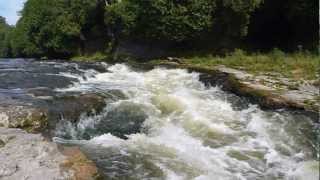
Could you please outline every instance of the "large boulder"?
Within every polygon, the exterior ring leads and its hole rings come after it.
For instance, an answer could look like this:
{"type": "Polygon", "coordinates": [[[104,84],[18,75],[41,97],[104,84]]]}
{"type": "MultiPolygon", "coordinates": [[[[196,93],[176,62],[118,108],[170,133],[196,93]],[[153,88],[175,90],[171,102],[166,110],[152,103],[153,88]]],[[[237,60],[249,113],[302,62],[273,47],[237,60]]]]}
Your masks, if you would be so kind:
{"type": "Polygon", "coordinates": [[[45,177],[47,179],[71,179],[73,174],[71,170],[61,168],[60,164],[67,159],[65,156],[60,153],[55,143],[45,141],[45,140],[41,135],[33,134],[29,134],[22,130],[18,129],[9,129],[0,127],[0,141],[4,143],[4,145],[0,146],[0,180],[19,180],[23,179],[36,180],[42,179],[45,177]]]}
{"type": "Polygon", "coordinates": [[[73,147],[59,147],[56,143],[47,141],[39,134],[30,134],[20,129],[9,129],[0,127],[0,180],[19,180],[23,179],[34,180],[46,179],[55,180],[93,180],[99,178],[98,170],[94,163],[90,160],[81,152],[79,148],[73,147]]]}

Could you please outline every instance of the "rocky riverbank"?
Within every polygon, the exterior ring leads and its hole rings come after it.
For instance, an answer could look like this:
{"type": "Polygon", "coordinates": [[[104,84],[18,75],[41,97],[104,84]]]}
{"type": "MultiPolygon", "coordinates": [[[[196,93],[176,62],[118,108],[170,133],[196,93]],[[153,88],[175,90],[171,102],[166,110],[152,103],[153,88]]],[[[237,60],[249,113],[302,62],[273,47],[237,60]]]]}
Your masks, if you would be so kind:
{"type": "Polygon", "coordinates": [[[281,75],[272,73],[261,75],[254,75],[238,69],[229,68],[222,65],[211,67],[201,67],[189,64],[185,64],[182,60],[176,60],[168,59],[170,60],[165,60],[155,63],[145,65],[148,66],[162,66],[172,68],[182,68],[187,69],[192,72],[192,71],[201,73],[200,80],[208,85],[216,85],[221,86],[223,90],[231,92],[242,97],[248,98],[252,102],[258,104],[263,108],[268,109],[277,109],[284,108],[294,110],[301,110],[311,114],[314,116],[318,116],[320,105],[320,99],[319,88],[313,81],[303,80],[303,82],[298,84],[295,80],[282,77],[281,75]]]}
{"type": "Polygon", "coordinates": [[[0,179],[5,180],[19,180],[26,179],[37,180],[45,178],[52,180],[66,180],[64,179],[85,180],[95,179],[99,177],[96,166],[78,149],[70,147],[58,147],[55,143],[48,141],[40,134],[31,134],[19,129],[0,128],[0,179]]]}
{"type": "Polygon", "coordinates": [[[0,162],[5,162],[0,164],[0,179],[17,180],[25,179],[38,180],[45,176],[48,179],[70,179],[81,180],[96,179],[99,175],[96,167],[79,149],[70,147],[62,147],[58,148],[56,144],[47,139],[41,134],[30,134],[35,133],[51,134],[49,126],[53,126],[61,116],[71,121],[75,121],[84,113],[90,114],[98,112],[105,106],[104,98],[98,95],[90,94],[82,94],[84,95],[59,97],[53,101],[49,101],[47,105],[40,107],[35,105],[7,104],[0,103],[0,120],[1,124],[0,133],[0,162]]]}
{"type": "MultiPolygon", "coordinates": [[[[102,110],[105,105],[104,97],[97,94],[73,94],[67,95],[51,96],[45,91],[40,92],[38,89],[37,93],[28,93],[31,99],[28,99],[28,103],[22,99],[16,99],[11,97],[15,101],[1,101],[0,104],[0,138],[0,162],[5,162],[0,164],[0,179],[21,180],[21,178],[34,180],[38,180],[45,176],[48,179],[68,179],[81,180],[96,179],[99,175],[96,167],[79,149],[70,147],[62,147],[58,148],[56,144],[44,137],[51,137],[56,123],[62,118],[72,122],[77,121],[82,114],[92,115],[102,110]],[[48,97],[44,101],[42,97],[48,97]],[[43,133],[41,134],[30,134],[32,133],[43,133]]],[[[2,98],[6,97],[3,94],[2,98]]]]}
{"type": "Polygon", "coordinates": [[[71,170],[63,169],[59,165],[67,158],[63,155],[62,155],[58,149],[56,144],[51,142],[46,141],[41,135],[37,134],[30,134],[20,129],[16,129],[0,128],[0,140],[1,144],[0,149],[0,179],[7,180],[35,179],[42,179],[44,176],[47,179],[67,179],[72,177],[73,173],[71,170]]]}
{"type": "Polygon", "coordinates": [[[95,93],[77,93],[73,92],[63,93],[58,91],[58,88],[65,88],[79,81],[73,74],[86,78],[86,74],[78,67],[82,65],[84,69],[92,69],[92,74],[96,71],[103,71],[103,65],[87,64],[80,64],[57,62],[40,62],[31,60],[16,59],[12,60],[3,60],[0,64],[0,141],[0,180],[22,180],[22,179],[35,180],[43,179],[58,180],[70,179],[79,180],[96,179],[99,175],[96,167],[79,149],[72,147],[67,147],[59,146],[55,143],[51,142],[51,137],[54,136],[54,129],[58,121],[62,118],[71,122],[77,121],[81,115],[93,115],[100,112],[105,106],[105,96],[95,93]]]}
{"type": "MultiPolygon", "coordinates": [[[[99,74],[99,71],[103,72],[108,70],[94,70],[96,67],[90,66],[85,70],[79,69],[77,64],[53,62],[35,64],[33,61],[27,61],[17,62],[13,61],[0,67],[0,80],[4,80],[0,90],[0,162],[5,162],[0,164],[0,179],[26,179],[37,180],[45,176],[49,179],[73,179],[77,180],[98,179],[99,175],[98,169],[95,164],[77,147],[69,147],[51,142],[51,138],[55,136],[57,123],[62,121],[73,126],[78,124],[82,117],[93,117],[104,112],[110,101],[124,99],[124,94],[118,88],[126,89],[131,82],[135,88],[138,79],[134,79],[124,83],[122,78],[130,78],[138,76],[140,72],[132,72],[124,65],[116,65],[110,69],[111,73],[99,74]],[[24,84],[24,77],[29,77],[28,82],[24,84]],[[120,76],[113,84],[107,84],[120,76]],[[60,83],[59,76],[66,81],[60,83]],[[48,81],[42,81],[45,76],[48,81]],[[85,81],[91,78],[90,82],[85,81]]],[[[244,71],[229,68],[222,66],[217,66],[213,68],[206,68],[189,65],[182,62],[164,61],[158,64],[138,64],[138,70],[145,68],[152,68],[156,66],[165,66],[171,68],[182,68],[201,73],[200,80],[207,85],[220,86],[224,90],[248,99],[264,108],[273,109],[284,108],[304,111],[317,115],[319,104],[318,88],[309,82],[295,87],[291,80],[283,78],[274,79],[272,75],[255,76],[244,71]]],[[[98,135],[109,133],[127,139],[126,135],[138,133],[146,117],[138,104],[121,104],[120,108],[109,109],[105,116],[97,116],[101,121],[96,123],[95,131],[98,135]],[[128,116],[131,120],[135,119],[139,121],[127,123],[128,116]]],[[[164,107],[163,112],[170,112],[170,108],[179,107],[177,102],[171,99],[173,107],[164,107]]],[[[156,98],[152,100],[161,102],[157,105],[162,109],[163,100],[156,98]]],[[[93,137],[80,137],[88,140],[93,137]]],[[[104,156],[103,151],[97,151],[104,156]]],[[[74,131],[79,130],[76,125],[74,131]]],[[[170,97],[160,96],[165,99],[170,97]]],[[[66,126],[68,130],[72,127],[66,126]]]]}

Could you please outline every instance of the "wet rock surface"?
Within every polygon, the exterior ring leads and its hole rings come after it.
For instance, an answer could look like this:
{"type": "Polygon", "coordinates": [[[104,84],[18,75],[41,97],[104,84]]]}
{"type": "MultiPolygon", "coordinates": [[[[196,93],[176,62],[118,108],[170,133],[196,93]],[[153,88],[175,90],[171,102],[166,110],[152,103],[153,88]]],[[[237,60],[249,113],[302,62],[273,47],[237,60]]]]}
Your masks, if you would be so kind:
{"type": "Polygon", "coordinates": [[[34,60],[16,59],[0,60],[0,163],[0,180],[19,180],[24,179],[37,180],[45,178],[54,180],[75,179],[93,179],[97,174],[94,164],[87,159],[80,151],[71,151],[74,153],[66,153],[54,143],[46,140],[45,136],[51,136],[57,122],[63,119],[73,122],[77,121],[82,114],[89,115],[93,115],[102,110],[105,105],[105,96],[94,93],[66,92],[60,92],[59,89],[68,87],[75,83],[92,76],[97,73],[106,71],[103,64],[85,63],[45,62],[39,62],[34,60]],[[28,134],[42,132],[42,134],[28,134]]]}
{"type": "Polygon", "coordinates": [[[113,134],[115,136],[125,139],[127,139],[126,135],[134,134],[137,133],[141,132],[142,126],[144,121],[146,120],[147,116],[143,111],[141,107],[132,103],[123,103],[123,105],[117,107],[112,109],[107,113],[103,116],[102,116],[100,121],[97,125],[96,132],[95,132],[97,135],[109,133],[113,134]]]}
{"type": "Polygon", "coordinates": [[[36,180],[42,179],[44,178],[53,180],[54,179],[60,179],[62,180],[71,178],[73,173],[72,171],[66,170],[61,169],[60,163],[66,159],[66,157],[60,153],[55,143],[48,142],[44,140],[43,136],[36,134],[29,134],[22,130],[16,129],[0,128],[0,180],[19,180],[23,179],[36,180]]]}
{"type": "Polygon", "coordinates": [[[84,113],[89,116],[99,112],[104,108],[105,104],[104,97],[100,96],[96,94],[81,94],[79,95],[69,95],[57,97],[55,98],[51,101],[49,101],[48,105],[50,110],[53,115],[60,114],[60,116],[73,122],[78,120],[79,116],[83,113],[84,113]]]}
{"type": "Polygon", "coordinates": [[[83,94],[78,92],[73,92],[63,93],[58,91],[59,88],[66,88],[82,79],[88,78],[94,74],[96,70],[90,68],[97,68],[97,72],[103,72],[103,65],[87,64],[83,63],[81,64],[58,62],[40,62],[32,60],[15,59],[13,60],[1,60],[0,65],[0,126],[10,128],[19,128],[27,130],[29,132],[39,132],[49,127],[54,128],[55,124],[61,119],[67,119],[71,121],[77,121],[82,114],[92,115],[102,110],[105,105],[104,97],[98,94],[92,93],[83,94]],[[90,69],[88,72],[80,68],[90,69]]]}
{"type": "Polygon", "coordinates": [[[93,161],[89,160],[85,154],[77,147],[65,147],[61,146],[60,148],[62,153],[67,156],[67,159],[62,162],[61,167],[64,169],[73,171],[73,179],[76,180],[96,180],[102,177],[100,176],[97,168],[93,161]]]}

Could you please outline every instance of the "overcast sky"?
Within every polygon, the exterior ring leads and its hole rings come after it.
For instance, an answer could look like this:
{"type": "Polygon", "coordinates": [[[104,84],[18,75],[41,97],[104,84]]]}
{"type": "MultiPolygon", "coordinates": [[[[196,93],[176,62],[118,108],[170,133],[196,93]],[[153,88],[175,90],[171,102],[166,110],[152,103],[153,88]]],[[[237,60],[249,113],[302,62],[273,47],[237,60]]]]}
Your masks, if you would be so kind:
{"type": "Polygon", "coordinates": [[[5,17],[9,25],[15,25],[18,19],[19,19],[19,15],[18,13],[23,7],[23,5],[26,0],[0,0],[0,16],[1,16],[5,17]]]}

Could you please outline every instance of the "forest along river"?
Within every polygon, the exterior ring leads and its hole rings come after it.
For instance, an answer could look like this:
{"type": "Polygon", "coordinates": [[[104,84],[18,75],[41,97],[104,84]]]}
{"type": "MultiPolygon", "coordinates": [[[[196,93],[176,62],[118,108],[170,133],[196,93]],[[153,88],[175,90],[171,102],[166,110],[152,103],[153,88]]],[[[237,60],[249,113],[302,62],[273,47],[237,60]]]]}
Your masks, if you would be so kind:
{"type": "Polygon", "coordinates": [[[94,93],[103,94],[107,105],[101,112],[95,115],[88,116],[84,113],[77,122],[61,118],[54,129],[53,141],[62,145],[79,146],[96,164],[103,176],[107,179],[167,179],[171,180],[182,179],[215,180],[224,179],[246,179],[250,180],[263,179],[276,179],[311,180],[319,178],[319,167],[315,148],[317,135],[315,121],[306,116],[299,113],[284,111],[265,111],[234,95],[224,92],[218,87],[206,87],[199,79],[199,73],[190,73],[185,70],[158,68],[146,71],[133,69],[124,64],[109,65],[102,63],[97,63],[93,65],[61,62],[31,62],[23,60],[17,60],[9,62],[2,61],[0,77],[3,85],[1,93],[21,94],[30,85],[52,88],[56,94],[63,93],[94,93]],[[26,76],[27,72],[34,72],[32,77],[26,76]],[[14,83],[10,82],[12,78],[18,80],[14,83]],[[9,84],[18,84],[17,88],[9,84]],[[104,69],[98,72],[97,68],[104,69]],[[16,77],[5,77],[9,75],[16,77]]]}

